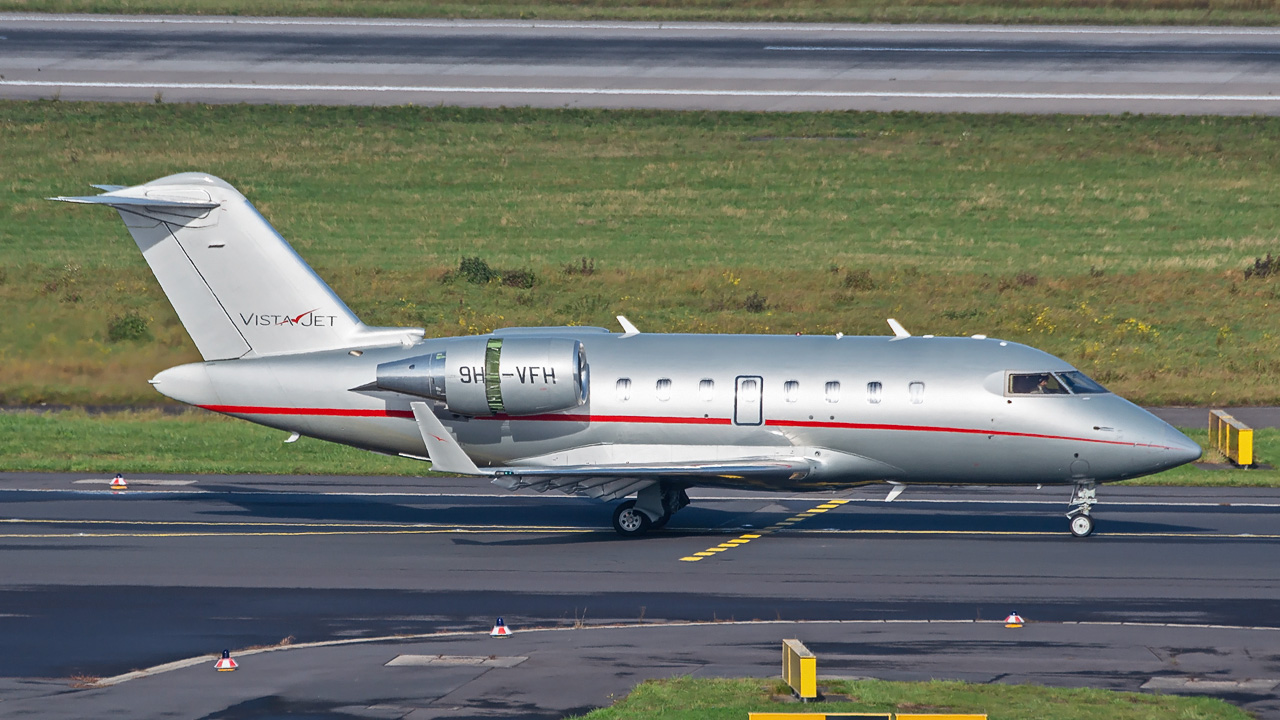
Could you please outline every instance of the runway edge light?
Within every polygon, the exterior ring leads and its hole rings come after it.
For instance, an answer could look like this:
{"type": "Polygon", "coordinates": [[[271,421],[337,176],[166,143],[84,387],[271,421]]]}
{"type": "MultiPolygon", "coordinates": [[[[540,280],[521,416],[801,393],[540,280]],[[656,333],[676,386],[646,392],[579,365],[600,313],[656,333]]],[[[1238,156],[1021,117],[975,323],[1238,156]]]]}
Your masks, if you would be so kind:
{"type": "Polygon", "coordinates": [[[121,474],[117,473],[110,483],[110,487],[113,491],[118,490],[124,490],[128,488],[127,483],[121,474]]]}
{"type": "Polygon", "coordinates": [[[222,657],[215,664],[215,669],[219,672],[228,672],[236,670],[239,664],[234,659],[230,657],[229,650],[224,649],[222,652],[222,657]]]}
{"type": "Polygon", "coordinates": [[[1022,628],[1025,620],[1015,612],[1008,615],[1005,619],[1005,628],[1022,628]]]}
{"type": "Polygon", "coordinates": [[[491,632],[491,637],[500,638],[510,637],[512,633],[511,632],[504,622],[503,618],[498,617],[491,632]]]}

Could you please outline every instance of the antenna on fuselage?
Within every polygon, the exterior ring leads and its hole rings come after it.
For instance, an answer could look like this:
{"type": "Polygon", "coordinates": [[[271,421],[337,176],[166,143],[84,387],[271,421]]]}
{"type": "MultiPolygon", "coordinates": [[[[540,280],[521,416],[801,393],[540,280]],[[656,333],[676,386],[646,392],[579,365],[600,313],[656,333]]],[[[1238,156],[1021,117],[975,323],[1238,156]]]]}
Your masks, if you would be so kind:
{"type": "Polygon", "coordinates": [[[637,327],[633,324],[623,315],[618,315],[617,318],[624,331],[623,338],[630,337],[641,334],[637,327]]]}
{"type": "Polygon", "coordinates": [[[887,321],[894,333],[896,339],[908,338],[912,336],[896,319],[888,318],[887,321]]]}

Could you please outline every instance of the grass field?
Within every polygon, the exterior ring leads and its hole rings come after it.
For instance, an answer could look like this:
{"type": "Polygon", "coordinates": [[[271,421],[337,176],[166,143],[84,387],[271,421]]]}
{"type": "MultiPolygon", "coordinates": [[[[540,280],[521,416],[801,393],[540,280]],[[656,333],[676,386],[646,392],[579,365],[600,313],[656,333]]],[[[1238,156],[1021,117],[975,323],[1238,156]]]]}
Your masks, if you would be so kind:
{"type": "Polygon", "coordinates": [[[1007,23],[1275,25],[1280,18],[1280,8],[1274,0],[901,0],[891,3],[868,0],[663,0],[616,2],[609,0],[481,0],[473,2],[423,2],[419,0],[0,0],[0,11],[184,14],[205,15],[259,15],[446,18],[504,18],[581,20],[851,22],[899,23],[914,22],[1007,23]]]}
{"type": "MultiPolygon", "coordinates": [[[[79,410],[44,413],[28,412],[0,412],[0,470],[27,471],[114,473],[181,473],[210,474],[259,473],[347,475],[427,475],[428,463],[389,457],[307,438],[285,445],[286,433],[202,411],[163,415],[155,409],[90,415],[79,410]]],[[[1129,483],[1133,484],[1280,487],[1280,469],[1204,469],[1188,466],[1129,483]]],[[[1261,462],[1280,466],[1280,429],[1256,430],[1255,451],[1261,462]]],[[[1187,428],[1187,434],[1204,446],[1208,431],[1187,428]]],[[[1216,456],[1206,455],[1205,461],[1219,462],[1216,456]]]]}
{"type": "Polygon", "coordinates": [[[843,712],[964,713],[989,714],[990,720],[1165,720],[1171,718],[1203,720],[1244,720],[1251,715],[1219,699],[1116,692],[1092,689],[1062,689],[1023,685],[980,685],[951,681],[912,683],[872,680],[850,681],[819,681],[823,692],[831,700],[802,706],[778,701],[789,694],[786,685],[777,680],[677,678],[643,683],[614,705],[581,716],[582,720],[617,720],[637,718],[648,720],[742,720],[751,712],[843,712]]]}
{"type": "Polygon", "coordinates": [[[429,463],[387,456],[307,438],[285,445],[286,433],[202,411],[163,416],[157,409],[94,415],[73,411],[0,413],[0,470],[100,473],[107,477],[119,472],[131,477],[139,473],[240,474],[428,475],[429,463]]]}
{"type": "Polygon", "coordinates": [[[370,325],[424,325],[430,335],[477,333],[505,325],[612,324],[624,313],[646,331],[887,334],[884,317],[896,317],[917,334],[986,334],[1031,344],[1071,361],[1130,399],[1147,404],[1263,404],[1280,402],[1280,363],[1274,322],[1280,275],[1245,277],[1256,258],[1279,252],[1280,118],[1046,117],[851,113],[787,114],[83,104],[0,102],[0,146],[6,150],[0,210],[0,403],[155,403],[162,399],[144,383],[156,371],[198,357],[114,212],[48,203],[45,196],[92,192],[88,183],[136,183],[184,170],[210,170],[237,185],[370,325]],[[533,272],[532,289],[444,281],[470,255],[498,268],[533,272]],[[135,340],[111,340],[111,326],[132,312],[147,325],[135,340]]]}

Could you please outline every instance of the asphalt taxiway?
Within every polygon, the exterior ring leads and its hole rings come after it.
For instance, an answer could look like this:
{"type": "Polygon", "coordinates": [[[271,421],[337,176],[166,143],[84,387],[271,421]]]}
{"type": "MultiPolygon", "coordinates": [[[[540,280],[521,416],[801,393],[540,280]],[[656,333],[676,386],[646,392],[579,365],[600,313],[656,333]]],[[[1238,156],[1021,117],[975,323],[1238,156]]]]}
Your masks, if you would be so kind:
{"type": "Polygon", "coordinates": [[[572,107],[801,111],[822,110],[1075,113],[1280,114],[1280,32],[1277,28],[972,26],[409,20],[20,14],[0,14],[0,97],[132,101],[572,107]]]}
{"type": "Polygon", "coordinates": [[[704,491],[661,532],[637,541],[614,537],[605,505],[567,496],[512,494],[466,479],[209,476],[132,477],[129,491],[112,494],[104,477],[9,473],[0,481],[0,717],[260,717],[300,711],[321,717],[555,717],[608,703],[645,677],[776,675],[780,639],[799,636],[819,653],[821,675],[919,679],[934,677],[1221,694],[1263,717],[1280,718],[1280,568],[1273,562],[1280,544],[1280,490],[1103,487],[1095,537],[1076,541],[1065,530],[1066,489],[913,488],[886,506],[883,487],[809,496],[704,491]],[[213,672],[211,652],[255,648],[232,675],[213,672]],[[510,640],[491,640],[486,633],[498,615],[518,631],[510,640]],[[994,622],[1015,609],[1032,623],[1017,632],[994,622]],[[420,663],[386,666],[402,654],[420,663]]]}

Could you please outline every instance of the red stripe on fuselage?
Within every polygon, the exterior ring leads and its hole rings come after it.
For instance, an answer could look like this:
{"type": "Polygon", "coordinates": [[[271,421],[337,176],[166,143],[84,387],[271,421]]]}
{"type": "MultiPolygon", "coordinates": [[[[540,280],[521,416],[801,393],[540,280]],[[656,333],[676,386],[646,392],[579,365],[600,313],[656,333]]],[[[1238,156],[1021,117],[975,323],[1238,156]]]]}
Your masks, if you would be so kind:
{"type": "Polygon", "coordinates": [[[201,408],[216,412],[230,414],[281,415],[352,417],[389,417],[413,419],[413,413],[409,411],[364,409],[326,408],[298,408],[253,406],[209,405],[200,405],[201,408]]]}
{"type": "MultiPolygon", "coordinates": [[[[766,426],[775,427],[898,431],[981,435],[1071,441],[1113,445],[1174,449],[1161,445],[1022,432],[939,426],[787,420],[772,419],[764,421],[766,426]]],[[[480,416],[473,419],[482,420],[546,422],[669,424],[716,425],[732,425],[731,418],[711,418],[656,416],[560,414],[542,414],[517,417],[505,415],[480,416]]],[[[392,410],[330,408],[299,408],[252,406],[200,405],[204,409],[227,414],[323,416],[342,417],[387,417],[413,419],[412,411],[392,410]]]]}

